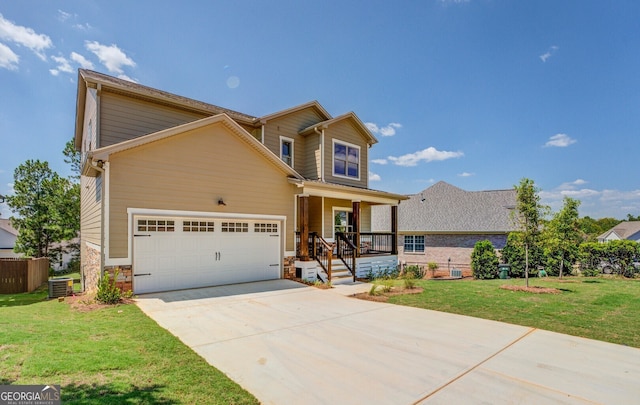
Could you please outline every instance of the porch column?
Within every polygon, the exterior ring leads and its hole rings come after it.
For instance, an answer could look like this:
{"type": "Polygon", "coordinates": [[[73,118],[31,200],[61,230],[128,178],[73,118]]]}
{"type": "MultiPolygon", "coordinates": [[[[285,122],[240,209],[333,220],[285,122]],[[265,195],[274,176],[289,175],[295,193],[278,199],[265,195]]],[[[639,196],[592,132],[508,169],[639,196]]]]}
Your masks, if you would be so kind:
{"type": "Polygon", "coordinates": [[[299,258],[302,261],[307,261],[309,258],[309,207],[309,197],[305,195],[299,195],[298,198],[298,223],[300,235],[299,258]]]}
{"type": "Polygon", "coordinates": [[[356,247],[355,257],[360,257],[360,253],[361,249],[360,243],[360,201],[352,201],[352,221],[353,231],[355,234],[355,239],[354,243],[356,247]]]}
{"type": "Polygon", "coordinates": [[[395,206],[391,206],[391,221],[392,243],[392,254],[397,255],[398,253],[398,216],[397,214],[398,210],[398,206],[394,205],[395,206]]]}

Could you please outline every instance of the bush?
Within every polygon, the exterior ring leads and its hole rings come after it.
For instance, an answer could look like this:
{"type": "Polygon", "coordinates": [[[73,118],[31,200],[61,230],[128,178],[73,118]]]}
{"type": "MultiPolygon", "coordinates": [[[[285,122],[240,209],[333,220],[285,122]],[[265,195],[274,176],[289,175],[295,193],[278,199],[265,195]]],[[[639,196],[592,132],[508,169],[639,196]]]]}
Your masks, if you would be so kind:
{"type": "Polygon", "coordinates": [[[96,298],[99,302],[112,305],[118,303],[121,299],[121,293],[120,289],[116,285],[115,279],[116,280],[119,272],[116,270],[113,280],[110,277],[109,273],[107,272],[104,273],[99,283],[96,298]]]}
{"type": "Polygon", "coordinates": [[[404,283],[404,287],[407,289],[411,289],[415,288],[416,281],[415,278],[414,274],[410,272],[405,272],[403,279],[404,283]]]}
{"type": "Polygon", "coordinates": [[[424,278],[425,274],[424,268],[418,265],[409,265],[404,268],[404,274],[405,278],[410,275],[413,279],[420,279],[424,278]]]}
{"type": "Polygon", "coordinates": [[[479,279],[491,279],[496,278],[497,274],[498,259],[494,248],[491,242],[487,240],[479,241],[475,244],[471,257],[471,266],[474,278],[479,279]]]}
{"type": "Polygon", "coordinates": [[[595,277],[599,275],[600,273],[601,272],[597,269],[590,269],[586,268],[582,270],[581,271],[582,276],[587,277],[595,277]]]}

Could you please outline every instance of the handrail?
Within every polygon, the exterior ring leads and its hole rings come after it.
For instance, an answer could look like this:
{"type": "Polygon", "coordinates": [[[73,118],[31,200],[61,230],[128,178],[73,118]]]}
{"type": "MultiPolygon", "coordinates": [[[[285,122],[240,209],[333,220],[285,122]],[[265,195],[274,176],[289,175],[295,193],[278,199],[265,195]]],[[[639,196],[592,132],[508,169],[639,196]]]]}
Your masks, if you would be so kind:
{"type": "MultiPolygon", "coordinates": [[[[396,254],[398,253],[393,251],[393,239],[397,236],[392,233],[368,232],[360,232],[360,251],[357,256],[389,254],[396,254]]],[[[355,244],[356,232],[345,233],[346,238],[355,244]]]]}
{"type": "Polygon", "coordinates": [[[330,282],[332,277],[332,265],[334,245],[328,242],[321,237],[315,233],[309,235],[313,240],[313,251],[312,255],[316,260],[320,264],[327,274],[328,281],[330,282]]]}
{"type": "Polygon", "coordinates": [[[337,245],[337,255],[342,261],[350,272],[352,273],[354,283],[356,280],[356,267],[357,247],[349,238],[345,233],[340,232],[336,233],[337,245]]]}

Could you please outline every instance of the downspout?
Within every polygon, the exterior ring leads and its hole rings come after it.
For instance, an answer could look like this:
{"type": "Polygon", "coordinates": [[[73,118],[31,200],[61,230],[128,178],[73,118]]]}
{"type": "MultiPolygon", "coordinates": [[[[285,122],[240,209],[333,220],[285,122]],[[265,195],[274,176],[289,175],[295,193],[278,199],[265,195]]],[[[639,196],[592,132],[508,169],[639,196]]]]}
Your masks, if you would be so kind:
{"type": "Polygon", "coordinates": [[[105,191],[106,175],[104,167],[104,163],[101,159],[97,161],[92,161],[91,163],[94,169],[101,173],[102,178],[101,187],[101,220],[100,245],[101,243],[100,262],[100,275],[101,279],[104,275],[105,261],[105,227],[105,191]]]}

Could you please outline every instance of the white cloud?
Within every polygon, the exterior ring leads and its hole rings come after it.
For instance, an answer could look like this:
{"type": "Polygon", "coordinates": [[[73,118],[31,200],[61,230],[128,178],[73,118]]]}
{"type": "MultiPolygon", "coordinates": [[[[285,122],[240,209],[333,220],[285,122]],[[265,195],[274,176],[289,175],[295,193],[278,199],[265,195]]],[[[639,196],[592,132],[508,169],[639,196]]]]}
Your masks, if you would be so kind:
{"type": "Polygon", "coordinates": [[[73,16],[72,14],[59,9],[58,10],[58,19],[63,22],[67,20],[73,16]]]}
{"type": "Polygon", "coordinates": [[[393,136],[396,134],[396,130],[402,128],[402,125],[399,123],[389,123],[388,125],[380,127],[376,124],[368,121],[365,125],[373,134],[378,134],[384,137],[393,136]]]}
{"type": "Polygon", "coordinates": [[[543,61],[543,63],[547,61],[559,48],[559,47],[554,45],[549,48],[548,51],[538,57],[543,61]]]}
{"type": "Polygon", "coordinates": [[[47,35],[41,34],[37,34],[33,29],[26,27],[17,25],[11,21],[7,20],[0,13],[0,39],[13,42],[21,46],[25,46],[37,55],[41,60],[46,61],[46,56],[43,52],[52,46],[52,41],[47,35]]]}
{"type": "Polygon", "coordinates": [[[59,72],[73,73],[75,71],[74,70],[69,62],[65,57],[61,56],[52,56],[51,59],[53,60],[57,63],[57,67],[54,69],[50,69],[51,74],[55,76],[57,76],[59,72]]]}
{"type": "Polygon", "coordinates": [[[475,175],[475,173],[464,172],[457,175],[460,177],[470,177],[475,175]]]}
{"type": "Polygon", "coordinates": [[[578,141],[574,139],[565,134],[560,133],[553,136],[551,136],[544,146],[547,147],[566,147],[577,142],[578,141]]]}
{"type": "Polygon", "coordinates": [[[375,173],[371,172],[368,173],[369,181],[379,181],[381,180],[381,176],[375,173]]]}
{"type": "Polygon", "coordinates": [[[124,74],[120,74],[122,75],[118,75],[118,79],[119,78],[123,80],[126,80],[134,83],[138,83],[139,82],[135,79],[131,78],[128,76],[124,74]]]}
{"type": "Polygon", "coordinates": [[[75,62],[79,64],[82,68],[87,69],[94,69],[94,66],[92,62],[88,60],[83,56],[75,52],[72,52],[70,58],[75,62]]]}
{"type": "Polygon", "coordinates": [[[16,70],[19,62],[19,58],[9,47],[2,43],[0,43],[0,67],[10,70],[16,70]]]}
{"type": "Polygon", "coordinates": [[[543,203],[547,205],[551,206],[553,212],[559,211],[562,207],[564,197],[568,197],[579,200],[581,202],[579,210],[581,216],[589,216],[593,218],[598,218],[611,217],[621,219],[625,219],[627,214],[637,215],[640,214],[640,190],[633,190],[627,191],[621,190],[607,189],[599,190],[591,188],[583,187],[588,182],[582,179],[577,180],[560,184],[559,186],[549,191],[541,191],[539,194],[543,203]]]}
{"type": "Polygon", "coordinates": [[[411,167],[416,165],[421,162],[441,161],[453,158],[464,156],[464,152],[442,151],[437,151],[434,147],[430,147],[423,150],[397,157],[389,156],[387,159],[397,165],[411,167]]]}
{"type": "Polygon", "coordinates": [[[371,163],[383,165],[385,165],[389,162],[385,159],[374,159],[370,161],[372,162],[371,163]]]}
{"type": "MultiPolygon", "coordinates": [[[[101,44],[96,41],[85,41],[85,48],[95,54],[103,65],[112,73],[116,73],[122,75],[124,75],[123,66],[135,67],[136,63],[114,44],[108,46],[101,44]]],[[[128,78],[125,80],[132,80],[128,78]]]]}

